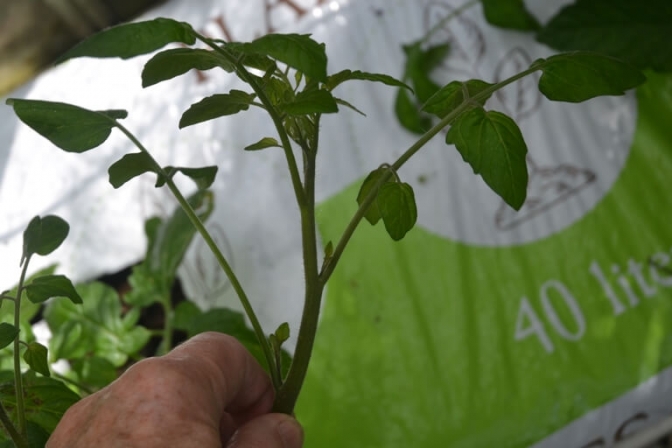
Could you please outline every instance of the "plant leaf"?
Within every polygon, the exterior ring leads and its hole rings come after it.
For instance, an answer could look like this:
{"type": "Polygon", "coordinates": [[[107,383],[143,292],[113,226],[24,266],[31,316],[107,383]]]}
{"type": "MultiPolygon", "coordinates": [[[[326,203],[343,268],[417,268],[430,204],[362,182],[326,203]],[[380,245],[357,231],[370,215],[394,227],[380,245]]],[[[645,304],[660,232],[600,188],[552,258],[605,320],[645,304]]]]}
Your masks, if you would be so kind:
{"type": "MultiPolygon", "coordinates": [[[[29,434],[28,438],[32,439],[31,433],[38,431],[38,428],[42,428],[49,434],[53,431],[67,409],[79,400],[79,396],[71,390],[61,381],[37,375],[32,370],[22,374],[25,397],[24,404],[29,434]]],[[[4,376],[0,381],[0,400],[5,406],[12,419],[16,422],[16,398],[14,382],[4,376]]],[[[41,444],[29,444],[30,447],[44,447],[44,440],[41,444]]]]}
{"type": "MultiPolygon", "coordinates": [[[[425,104],[422,109],[423,110],[438,116],[439,118],[443,118],[464,102],[464,87],[466,87],[470,99],[493,84],[479,80],[473,79],[465,82],[458,81],[454,81],[443,87],[432,96],[425,104]]],[[[479,100],[478,103],[482,106],[489,99],[490,95],[479,100]]]]}
{"type": "Polygon", "coordinates": [[[297,70],[302,72],[307,76],[315,79],[321,82],[325,82],[327,78],[327,58],[324,46],[311,39],[309,35],[291,34],[267,34],[249,43],[242,44],[239,48],[245,54],[254,53],[269,56],[297,70]]]}
{"type": "MultiPolygon", "coordinates": [[[[116,124],[109,111],[99,112],[92,111],[76,106],[64,103],[10,98],[5,102],[13,107],[16,114],[20,120],[64,151],[80,153],[94,148],[106,141],[116,124]]],[[[114,115],[119,115],[122,111],[114,111],[114,115]]]]}
{"type": "Polygon", "coordinates": [[[487,112],[481,108],[474,108],[460,115],[448,131],[446,138],[446,143],[455,145],[465,161],[470,164],[475,174],[480,174],[486,183],[496,193],[509,205],[518,211],[526,199],[528,175],[526,161],[527,148],[520,130],[513,120],[500,112],[492,111],[487,112]]]}
{"type": "Polygon", "coordinates": [[[541,27],[536,19],[526,8],[523,0],[481,0],[486,20],[491,24],[503,28],[525,31],[536,31],[541,27]]]}
{"type": "Polygon", "coordinates": [[[334,113],[338,112],[338,107],[334,98],[327,90],[319,89],[320,90],[301,91],[292,102],[281,104],[279,105],[282,110],[291,115],[302,115],[328,113],[334,113]]]}
{"type": "Polygon", "coordinates": [[[642,2],[634,2],[630,0],[578,0],[559,11],[538,34],[537,39],[541,42],[561,51],[584,50],[606,54],[626,61],[642,69],[650,69],[667,72],[672,71],[672,46],[663,43],[670,41],[670,25],[672,21],[672,4],[667,0],[649,0],[642,2]]]}
{"type": "MultiPolygon", "coordinates": [[[[132,290],[124,297],[127,303],[137,306],[147,306],[154,302],[160,301],[170,294],[177,270],[196,232],[195,228],[184,211],[178,207],[168,219],[153,218],[145,222],[145,231],[148,242],[145,258],[142,263],[134,267],[129,280],[132,290]]],[[[205,190],[201,190],[186,199],[202,221],[207,220],[213,209],[214,199],[212,193],[205,190]]]]}
{"type": "Polygon", "coordinates": [[[44,256],[49,254],[58,248],[66,238],[69,232],[69,226],[67,222],[61,218],[54,215],[48,215],[44,217],[36,216],[31,220],[23,234],[23,252],[21,264],[27,258],[35,254],[44,256]]]}
{"type": "Polygon", "coordinates": [[[127,118],[128,114],[129,113],[125,110],[113,109],[115,110],[109,110],[97,111],[97,112],[115,120],[119,119],[123,119],[127,118]]]}
{"type": "Polygon", "coordinates": [[[348,108],[365,117],[366,117],[366,114],[360,110],[350,103],[342,99],[334,97],[334,99],[338,105],[341,105],[348,108]]]}
{"type": "Polygon", "coordinates": [[[421,42],[416,42],[402,47],[406,57],[405,73],[403,79],[404,81],[410,80],[414,91],[420,103],[426,102],[440,87],[430,78],[431,72],[448,56],[450,48],[448,44],[442,44],[423,49],[421,42]]]}
{"type": "Polygon", "coordinates": [[[402,239],[408,231],[412,229],[417,219],[417,211],[413,189],[409,184],[397,182],[389,182],[381,186],[376,201],[387,232],[393,240],[397,241],[402,239]]]}
{"type": "Polygon", "coordinates": [[[0,349],[4,348],[13,342],[20,333],[20,329],[11,324],[4,322],[0,323],[0,349]]]}
{"type": "Polygon", "coordinates": [[[430,117],[425,115],[420,112],[420,105],[414,102],[411,98],[410,94],[404,89],[398,89],[395,105],[395,113],[401,125],[409,131],[418,134],[422,134],[428,130],[429,130],[432,124],[430,117]]]}
{"type": "Polygon", "coordinates": [[[37,342],[30,342],[28,345],[23,355],[24,360],[32,370],[45,376],[50,378],[50,374],[48,362],[48,351],[45,346],[37,342]]]}
{"type": "Polygon", "coordinates": [[[574,52],[552,56],[544,60],[535,61],[531,67],[538,66],[543,72],[539,80],[539,89],[548,99],[556,101],[579,102],[601,95],[623,95],[626,91],[643,83],[647,79],[639,70],[628,64],[614,58],[594,53],[582,52],[574,52]]]}
{"type": "Polygon", "coordinates": [[[232,72],[236,69],[232,64],[214,52],[202,49],[182,48],[171,49],[160,52],[153,56],[145,65],[142,72],[142,86],[147,87],[183,74],[193,69],[203,71],[218,67],[223,69],[228,72],[232,72]]]}
{"type": "Polygon", "coordinates": [[[130,180],[147,172],[160,173],[160,171],[154,160],[146,153],[142,152],[125,154],[122,158],[110,166],[108,170],[109,182],[115,189],[120,187],[130,180]]]}
{"type": "Polygon", "coordinates": [[[75,289],[71,281],[66,277],[62,275],[45,275],[37,278],[27,285],[26,290],[28,299],[34,303],[41,303],[52,297],[68,297],[73,303],[82,304],[82,299],[75,289]]]}
{"type": "MultiPolygon", "coordinates": [[[[372,189],[377,185],[381,178],[389,169],[389,168],[382,167],[375,170],[371,171],[362,184],[357,196],[357,203],[361,206],[372,189]]],[[[370,205],[364,217],[371,225],[375,225],[381,218],[381,216],[377,202],[375,199],[370,205]]],[[[391,177],[386,183],[392,181],[391,177]]]]}
{"type": "Polygon", "coordinates": [[[196,35],[189,24],[165,18],[158,18],[154,20],[124,24],[112,27],[95,34],[74,47],[58,59],[57,63],[76,57],[91,57],[102,58],[117,57],[126,59],[155,51],[171,43],[183,43],[189,45],[195,44],[196,35]]]}
{"type": "MultiPolygon", "coordinates": [[[[150,337],[150,332],[144,327],[137,325],[130,326],[122,317],[121,303],[115,290],[101,283],[92,283],[77,286],[78,293],[85,298],[82,305],[77,305],[63,298],[56,298],[46,303],[44,317],[53,335],[49,343],[54,359],[64,359],[69,360],[91,356],[97,356],[106,359],[118,368],[127,362],[130,355],[134,355],[146,344],[150,337]]],[[[139,315],[135,314],[136,322],[139,315]]]]}
{"type": "Polygon", "coordinates": [[[331,91],[344,82],[352,80],[362,80],[382,83],[389,86],[393,86],[407,89],[412,92],[412,88],[403,82],[398,80],[395,78],[388,75],[382,74],[362,72],[358,70],[354,71],[346,69],[339,72],[328,77],[324,85],[327,90],[331,91]]]}
{"type": "MultiPolygon", "coordinates": [[[[254,331],[247,327],[244,316],[239,312],[224,308],[213,308],[203,313],[193,302],[183,301],[176,307],[174,324],[177,329],[185,330],[189,338],[207,331],[216,331],[226,333],[238,339],[268,372],[268,367],[264,353],[256,338],[254,331]]],[[[287,351],[281,350],[282,364],[285,374],[291,363],[291,357],[287,351]]]]}
{"type": "Polygon", "coordinates": [[[230,115],[249,109],[256,95],[247,93],[239,90],[232,90],[226,94],[216,94],[205,98],[199,102],[191,105],[189,109],[184,112],[179,123],[179,128],[183,128],[189,126],[223,116],[230,115]]]}
{"type": "Polygon", "coordinates": [[[289,340],[290,334],[290,328],[288,323],[284,322],[277,328],[274,334],[278,341],[280,347],[285,341],[289,340]]]}
{"type": "Polygon", "coordinates": [[[282,147],[275,138],[265,137],[253,144],[245,147],[244,150],[253,151],[265,149],[271,147],[282,147]]]}
{"type": "MultiPolygon", "coordinates": [[[[218,166],[210,166],[198,168],[191,168],[166,166],[162,169],[167,173],[167,178],[172,178],[176,172],[180,172],[194,181],[199,190],[205,190],[211,186],[215,179],[218,170],[218,166]]],[[[167,179],[161,175],[157,180],[156,187],[160,187],[164,185],[167,179]]]]}

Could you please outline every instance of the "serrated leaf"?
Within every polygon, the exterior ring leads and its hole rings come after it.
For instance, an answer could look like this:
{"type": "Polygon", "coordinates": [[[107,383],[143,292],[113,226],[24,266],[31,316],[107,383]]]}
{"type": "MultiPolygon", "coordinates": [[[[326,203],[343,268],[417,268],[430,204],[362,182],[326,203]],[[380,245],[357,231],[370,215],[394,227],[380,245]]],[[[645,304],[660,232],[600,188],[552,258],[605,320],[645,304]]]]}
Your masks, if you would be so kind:
{"type": "Polygon", "coordinates": [[[0,349],[4,348],[13,342],[19,334],[20,330],[13,325],[5,322],[1,322],[0,325],[0,349]]]}
{"type": "Polygon", "coordinates": [[[284,322],[277,328],[274,334],[277,339],[280,346],[286,341],[289,339],[290,335],[290,328],[288,323],[284,322]]]}
{"type": "Polygon", "coordinates": [[[509,205],[516,210],[520,209],[526,198],[528,176],[526,162],[527,148],[520,130],[514,121],[504,114],[494,111],[486,111],[481,108],[474,108],[460,115],[448,131],[446,138],[446,143],[455,145],[465,161],[470,164],[475,174],[480,174],[486,183],[496,193],[509,205]]]}
{"type": "Polygon", "coordinates": [[[89,356],[98,356],[106,359],[118,368],[127,362],[130,355],[135,355],[146,344],[150,337],[150,333],[145,327],[137,326],[130,327],[123,321],[121,303],[115,290],[101,283],[77,285],[77,292],[85,299],[81,305],[77,305],[66,299],[57,298],[46,303],[44,317],[53,335],[50,345],[55,359],[71,359],[89,356]]]}
{"type": "Polygon", "coordinates": [[[228,72],[234,72],[235,66],[219,55],[211,51],[201,49],[181,48],[176,49],[171,49],[160,52],[153,56],[145,65],[142,72],[142,86],[147,87],[158,83],[181,75],[188,72],[193,69],[204,71],[217,67],[221,68],[228,72]]]}
{"type": "Polygon", "coordinates": [[[267,34],[257,39],[250,43],[242,44],[239,49],[244,53],[253,53],[269,56],[297,70],[302,72],[307,76],[315,79],[321,82],[325,82],[327,78],[327,58],[324,46],[311,39],[309,35],[291,34],[267,34]]]}
{"type": "MultiPolygon", "coordinates": [[[[58,380],[36,375],[33,370],[23,374],[24,396],[24,406],[30,440],[32,432],[36,432],[36,426],[43,428],[48,434],[54,431],[56,426],[67,409],[79,400],[79,396],[58,380]]],[[[12,419],[16,422],[16,396],[14,382],[3,378],[0,382],[0,400],[5,406],[12,419]]],[[[28,445],[32,447],[45,447],[42,440],[42,444],[28,445]]]]}
{"type": "Polygon", "coordinates": [[[233,115],[239,112],[247,110],[254,100],[256,96],[239,90],[232,90],[226,94],[216,94],[205,98],[199,102],[191,105],[189,109],[184,112],[179,123],[179,129],[223,116],[229,115],[233,115]]]}
{"type": "Polygon", "coordinates": [[[417,219],[417,211],[413,189],[409,184],[397,182],[389,182],[380,187],[376,201],[379,211],[387,232],[393,240],[397,241],[402,239],[408,231],[412,229],[417,219]]]}
{"type": "Polygon", "coordinates": [[[28,299],[34,303],[41,303],[52,297],[65,297],[70,299],[73,303],[82,304],[82,299],[75,289],[71,281],[66,277],[62,275],[47,275],[41,277],[35,278],[31,283],[26,286],[26,291],[28,299]]]}
{"type": "Polygon", "coordinates": [[[647,79],[639,70],[628,64],[614,58],[594,53],[582,52],[577,52],[556,55],[533,63],[533,67],[537,66],[543,71],[539,81],[539,89],[549,100],[572,102],[581,102],[601,95],[623,95],[626,91],[643,83],[647,79]]]}
{"type": "Polygon", "coordinates": [[[23,355],[24,360],[32,370],[45,376],[48,377],[50,376],[48,361],[48,351],[45,346],[37,342],[33,342],[28,344],[23,355]]]}
{"type": "Polygon", "coordinates": [[[160,173],[159,168],[151,157],[146,153],[141,152],[137,153],[125,154],[122,158],[110,166],[108,170],[109,182],[115,189],[120,187],[130,180],[147,172],[160,173]]]}
{"type": "Polygon", "coordinates": [[[292,102],[281,104],[279,106],[283,111],[291,115],[302,115],[328,113],[334,113],[338,112],[338,106],[333,96],[326,90],[319,89],[319,90],[304,91],[299,93],[292,102]]]}
{"type": "Polygon", "coordinates": [[[327,90],[331,91],[344,82],[352,80],[361,80],[382,83],[386,85],[391,86],[408,89],[409,91],[413,92],[412,88],[403,82],[389,75],[363,72],[358,70],[354,71],[347,69],[339,72],[328,77],[324,85],[327,90]]]}
{"type": "MultiPolygon", "coordinates": [[[[443,118],[463,103],[464,99],[464,87],[466,87],[469,97],[472,98],[479,93],[493,85],[480,80],[473,79],[465,82],[459,81],[454,81],[443,87],[432,96],[425,104],[422,109],[439,117],[443,118]]],[[[489,95],[477,101],[482,107],[491,95],[489,95]]]]}
{"type": "Polygon", "coordinates": [[[116,125],[110,115],[110,111],[96,112],[65,103],[10,98],[5,102],[13,107],[16,114],[20,120],[58,147],[65,151],[79,153],[95,148],[107,140],[112,130],[116,125]]]}
{"type": "MultiPolygon", "coordinates": [[[[361,206],[370,193],[380,181],[382,176],[388,171],[388,168],[381,168],[371,171],[362,184],[357,196],[357,203],[361,206]]],[[[372,225],[375,225],[381,218],[379,208],[376,201],[374,200],[369,207],[364,216],[367,221],[372,225]]]]}
{"type": "Polygon", "coordinates": [[[626,61],[641,69],[650,69],[667,72],[672,71],[672,45],[664,44],[670,41],[670,25],[672,21],[672,3],[667,0],[647,0],[643,2],[628,0],[578,0],[560,10],[545,26],[538,34],[537,39],[541,42],[561,51],[583,50],[606,54],[626,61]]]}
{"type": "Polygon", "coordinates": [[[265,149],[271,147],[282,147],[275,138],[265,137],[253,144],[245,147],[244,150],[249,151],[255,151],[265,149]]]}
{"type": "Polygon", "coordinates": [[[536,19],[526,8],[523,0],[481,0],[486,20],[491,24],[503,28],[524,31],[536,31],[541,27],[536,19]]]}
{"type": "Polygon", "coordinates": [[[23,252],[21,264],[29,257],[35,254],[44,256],[49,254],[58,248],[67,237],[69,230],[69,226],[67,222],[58,216],[52,215],[48,215],[44,217],[35,216],[29,223],[23,234],[23,252]]]}
{"type": "Polygon", "coordinates": [[[60,63],[70,58],[83,57],[91,57],[102,58],[117,57],[126,59],[155,51],[171,43],[183,43],[189,45],[194,44],[197,36],[189,24],[166,18],[158,18],[153,20],[118,25],[107,29],[93,35],[80,43],[67,52],[56,61],[60,63]]]}

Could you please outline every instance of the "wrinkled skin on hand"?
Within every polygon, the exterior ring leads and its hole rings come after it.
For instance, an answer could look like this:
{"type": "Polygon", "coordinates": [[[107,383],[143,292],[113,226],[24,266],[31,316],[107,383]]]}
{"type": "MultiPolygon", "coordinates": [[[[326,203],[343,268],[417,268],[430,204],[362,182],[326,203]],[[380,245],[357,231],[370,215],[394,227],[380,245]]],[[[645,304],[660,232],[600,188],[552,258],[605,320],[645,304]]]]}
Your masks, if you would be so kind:
{"type": "Polygon", "coordinates": [[[252,356],[232,337],[212,332],[198,335],[163,357],[146,359],[134,365],[112,384],[78,402],[68,410],[47,443],[46,448],[131,448],[176,447],[221,448],[301,448],[303,440],[303,433],[298,423],[291,416],[270,413],[274,396],[270,379],[252,356]]]}

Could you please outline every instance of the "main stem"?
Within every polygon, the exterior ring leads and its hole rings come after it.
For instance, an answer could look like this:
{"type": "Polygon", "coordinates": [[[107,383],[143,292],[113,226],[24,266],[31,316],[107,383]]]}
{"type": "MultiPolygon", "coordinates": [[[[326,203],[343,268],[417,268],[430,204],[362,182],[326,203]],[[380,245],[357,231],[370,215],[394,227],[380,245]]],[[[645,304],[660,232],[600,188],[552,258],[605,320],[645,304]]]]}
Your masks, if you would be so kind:
{"type": "MultiPolygon", "coordinates": [[[[18,334],[14,340],[14,376],[15,384],[16,410],[18,425],[17,430],[24,439],[27,435],[25,415],[24,393],[23,386],[21,369],[20,346],[20,339],[18,334]]],[[[20,307],[22,294],[28,266],[31,257],[30,255],[25,259],[17,289],[16,299],[14,305],[14,324],[16,328],[20,328],[20,307]]]]}

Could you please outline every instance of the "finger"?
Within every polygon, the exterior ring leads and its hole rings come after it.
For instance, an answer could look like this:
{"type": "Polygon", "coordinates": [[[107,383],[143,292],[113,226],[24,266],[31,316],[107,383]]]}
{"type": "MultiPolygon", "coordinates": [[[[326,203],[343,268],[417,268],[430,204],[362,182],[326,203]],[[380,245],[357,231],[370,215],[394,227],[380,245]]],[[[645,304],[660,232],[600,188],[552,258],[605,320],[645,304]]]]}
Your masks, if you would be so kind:
{"type": "Polygon", "coordinates": [[[208,332],[195,336],[163,357],[167,361],[177,362],[183,366],[194,381],[189,382],[199,388],[200,394],[207,396],[215,408],[211,410],[221,417],[226,413],[231,413],[236,424],[241,424],[253,417],[269,412],[272,406],[274,393],[271,382],[267,374],[250,353],[234,337],[214,332],[208,332]]]}
{"type": "Polygon", "coordinates": [[[239,429],[226,446],[226,448],[301,448],[303,444],[303,430],[297,421],[292,417],[282,414],[266,414],[250,421],[239,429]]]}

